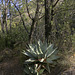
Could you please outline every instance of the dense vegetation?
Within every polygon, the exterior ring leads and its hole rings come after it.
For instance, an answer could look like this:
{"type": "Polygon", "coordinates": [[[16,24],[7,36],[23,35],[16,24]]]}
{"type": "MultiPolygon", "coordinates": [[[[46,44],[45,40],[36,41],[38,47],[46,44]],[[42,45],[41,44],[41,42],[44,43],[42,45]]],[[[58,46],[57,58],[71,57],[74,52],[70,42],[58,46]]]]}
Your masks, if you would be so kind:
{"type": "MultiPolygon", "coordinates": [[[[75,55],[75,0],[0,0],[0,63],[9,62],[14,58],[18,57],[19,64],[21,64],[22,71],[23,69],[24,71],[19,75],[23,75],[21,74],[24,73],[24,75],[30,75],[29,72],[32,75],[45,74],[58,75],[64,72],[64,70],[68,69],[72,66],[74,65],[75,59],[74,61],[75,55]],[[41,70],[40,68],[39,70],[40,70],[38,74],[37,72],[39,71],[34,71],[39,68],[40,65],[43,66],[41,70]],[[70,57],[73,56],[73,63],[72,60],[70,62],[70,57]],[[49,57],[48,60],[46,60],[48,56],[47,57],[45,53],[50,56],[49,57]],[[35,70],[35,68],[34,68],[36,64],[38,65],[35,70]],[[32,65],[29,63],[35,63],[32,65]],[[46,52],[43,51],[46,50],[46,52]],[[31,58],[30,59],[30,60],[27,59],[31,58]],[[45,67],[47,65],[47,68],[45,67]],[[40,40],[42,41],[37,41],[40,40]],[[54,49],[57,48],[56,50],[54,49]],[[49,55],[51,54],[52,56],[49,55]],[[57,54],[58,56],[55,55],[57,54]],[[35,54],[35,58],[34,56],[35,54]],[[37,63],[36,61],[37,59],[37,63]],[[29,64],[27,64],[28,62],[29,64]],[[50,71],[49,69],[50,67],[50,71]]],[[[10,73],[6,74],[2,74],[3,70],[0,68],[1,72],[2,70],[1,75],[11,75],[10,73]]],[[[14,75],[16,74],[15,72],[14,75]]]]}

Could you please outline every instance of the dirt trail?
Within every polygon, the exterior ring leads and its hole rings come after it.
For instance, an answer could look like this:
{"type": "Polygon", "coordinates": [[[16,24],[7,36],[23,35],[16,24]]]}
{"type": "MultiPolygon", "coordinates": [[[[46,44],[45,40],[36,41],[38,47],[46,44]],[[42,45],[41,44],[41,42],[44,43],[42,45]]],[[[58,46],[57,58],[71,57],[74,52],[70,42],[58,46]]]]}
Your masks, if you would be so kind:
{"type": "Polygon", "coordinates": [[[23,70],[22,66],[19,62],[19,60],[16,56],[16,58],[11,59],[13,60],[8,60],[0,63],[0,75],[23,75],[23,70]]]}
{"type": "Polygon", "coordinates": [[[4,62],[0,63],[0,75],[23,75],[23,70],[22,66],[19,62],[19,60],[16,56],[16,58],[11,59],[13,60],[8,60],[4,62]]]}
{"type": "Polygon", "coordinates": [[[20,61],[20,51],[16,50],[13,51],[13,50],[7,48],[3,50],[0,52],[0,75],[23,75],[23,69],[22,65],[20,61]]]}

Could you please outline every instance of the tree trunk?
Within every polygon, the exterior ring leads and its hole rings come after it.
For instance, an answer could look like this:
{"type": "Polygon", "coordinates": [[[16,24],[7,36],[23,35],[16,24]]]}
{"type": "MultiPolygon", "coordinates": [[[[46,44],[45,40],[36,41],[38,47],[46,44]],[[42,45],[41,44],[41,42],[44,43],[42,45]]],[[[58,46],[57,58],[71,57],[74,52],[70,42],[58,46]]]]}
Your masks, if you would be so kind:
{"type": "Polygon", "coordinates": [[[32,20],[32,23],[30,33],[29,38],[29,42],[32,43],[32,41],[34,38],[34,33],[36,30],[37,24],[39,17],[38,15],[39,11],[39,0],[37,0],[37,6],[35,14],[35,16],[32,20]]]}
{"type": "Polygon", "coordinates": [[[34,20],[33,18],[32,23],[30,32],[29,39],[30,44],[32,41],[33,36],[34,32],[34,30],[36,23],[35,18],[34,20]]]}
{"type": "Polygon", "coordinates": [[[47,41],[48,43],[48,39],[51,32],[52,26],[51,27],[50,15],[50,0],[45,0],[45,38],[47,41]]]}
{"type": "Polygon", "coordinates": [[[5,0],[5,24],[6,32],[8,33],[7,21],[7,4],[8,0],[5,0]]]}
{"type": "Polygon", "coordinates": [[[2,7],[3,5],[3,0],[0,2],[2,2],[1,9],[1,29],[4,34],[4,28],[3,19],[2,15],[4,14],[2,14],[4,7],[2,7]],[[2,10],[2,8],[3,8],[3,9],[2,10]]]}
{"type": "Polygon", "coordinates": [[[9,0],[9,9],[10,19],[10,32],[11,30],[11,25],[12,21],[11,20],[12,20],[11,15],[11,4],[9,0]]]}

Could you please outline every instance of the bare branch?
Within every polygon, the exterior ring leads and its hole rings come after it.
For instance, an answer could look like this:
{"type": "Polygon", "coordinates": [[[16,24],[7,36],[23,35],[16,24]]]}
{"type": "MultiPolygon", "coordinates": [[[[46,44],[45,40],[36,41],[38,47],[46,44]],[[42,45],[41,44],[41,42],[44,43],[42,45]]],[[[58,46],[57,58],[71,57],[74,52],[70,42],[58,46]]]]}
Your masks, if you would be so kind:
{"type": "Polygon", "coordinates": [[[28,0],[26,0],[26,6],[28,15],[30,19],[34,19],[30,16],[28,5],[28,0]]]}
{"type": "Polygon", "coordinates": [[[35,14],[35,18],[39,17],[38,16],[39,10],[39,5],[38,0],[37,1],[37,5],[35,14]]]}
{"type": "Polygon", "coordinates": [[[55,4],[52,6],[55,7],[56,6],[59,1],[60,0],[57,0],[55,4]]]}
{"type": "Polygon", "coordinates": [[[38,20],[42,19],[45,15],[44,15],[39,18],[38,19],[38,20]]]}
{"type": "Polygon", "coordinates": [[[21,19],[23,23],[23,25],[27,33],[29,34],[28,30],[25,25],[23,18],[20,11],[16,5],[16,4],[12,2],[12,5],[13,3],[16,9],[17,9],[20,15],[21,19]]]}

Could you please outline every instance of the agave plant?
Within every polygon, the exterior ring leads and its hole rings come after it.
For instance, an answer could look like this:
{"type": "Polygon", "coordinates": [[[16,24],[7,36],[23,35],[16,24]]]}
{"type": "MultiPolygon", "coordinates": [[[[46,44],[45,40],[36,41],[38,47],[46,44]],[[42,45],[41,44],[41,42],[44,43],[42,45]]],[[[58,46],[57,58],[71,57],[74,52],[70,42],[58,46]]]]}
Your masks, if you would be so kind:
{"type": "Polygon", "coordinates": [[[29,49],[26,50],[26,51],[23,51],[23,54],[24,54],[29,57],[29,59],[25,61],[25,64],[29,64],[32,63],[35,64],[35,70],[36,70],[36,72],[39,72],[41,70],[41,67],[45,68],[46,70],[48,70],[49,73],[50,73],[50,69],[49,66],[50,64],[54,64],[54,60],[57,60],[59,57],[57,56],[58,51],[57,51],[57,48],[56,48],[55,49],[53,48],[54,46],[53,44],[48,45],[47,42],[45,42],[43,43],[39,40],[36,44],[29,44],[29,49]],[[43,65],[46,64],[46,66],[43,65]],[[46,67],[46,66],[48,66],[46,67]]]}

